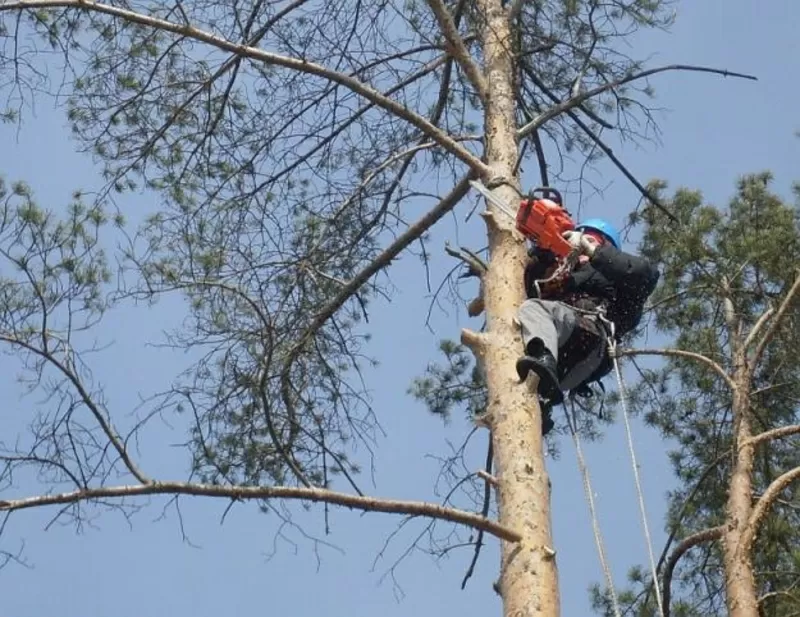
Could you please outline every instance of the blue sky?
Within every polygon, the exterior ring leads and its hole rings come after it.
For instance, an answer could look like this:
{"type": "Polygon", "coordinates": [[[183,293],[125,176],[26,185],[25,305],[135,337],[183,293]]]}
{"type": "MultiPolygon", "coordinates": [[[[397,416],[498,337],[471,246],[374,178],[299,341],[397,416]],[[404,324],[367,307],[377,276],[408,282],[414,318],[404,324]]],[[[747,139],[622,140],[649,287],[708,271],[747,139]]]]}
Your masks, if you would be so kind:
{"type": "MultiPolygon", "coordinates": [[[[64,617],[211,616],[230,614],[343,617],[457,614],[466,617],[498,613],[501,604],[490,588],[499,564],[495,546],[488,546],[466,591],[458,586],[472,554],[462,550],[437,563],[425,555],[410,555],[395,572],[404,595],[400,599],[391,578],[381,578],[407,546],[408,534],[394,542],[384,558],[372,565],[399,519],[391,516],[332,511],[332,535],[324,539],[338,548],[319,548],[319,562],[312,542],[287,532],[296,545],[276,537],[276,516],[259,514],[253,506],[236,507],[221,526],[224,503],[196,499],[182,502],[183,526],[196,547],[183,541],[175,509],[157,522],[165,502],[156,499],[129,523],[115,513],[102,514],[77,534],[72,526],[55,525],[44,531],[53,511],[30,511],[13,516],[0,548],[14,552],[23,540],[30,568],[13,566],[0,573],[0,588],[5,614],[22,617],[56,614],[64,617]]],[[[800,126],[797,114],[800,5],[790,0],[755,3],[742,0],[677,2],[678,20],[671,33],[645,33],[632,42],[631,56],[652,56],[651,64],[692,63],[757,74],[759,83],[679,72],[654,77],[663,143],[639,149],[619,143],[614,149],[640,179],[664,178],[674,187],[702,188],[710,202],[725,202],[738,175],[770,168],[776,175],[774,189],[788,195],[792,181],[800,179],[797,164],[800,142],[793,134],[800,126]]],[[[459,444],[470,427],[458,416],[445,425],[404,394],[411,380],[435,357],[438,339],[457,336],[460,327],[473,325],[464,313],[433,311],[433,334],[423,326],[429,300],[416,258],[406,258],[393,267],[390,277],[403,293],[372,311],[373,352],[382,362],[369,376],[374,406],[387,435],[381,444],[373,492],[384,497],[430,498],[438,465],[426,455],[445,453],[448,442],[459,444]]],[[[183,358],[144,344],[181,317],[179,302],[166,302],[151,310],[121,310],[105,322],[99,336],[114,342],[94,371],[109,393],[110,407],[123,418],[136,407],[138,393],[157,389],[183,358]]],[[[33,186],[41,203],[54,207],[65,202],[73,188],[95,184],[97,175],[89,161],[74,153],[61,117],[43,102],[17,138],[14,127],[1,127],[6,146],[0,153],[0,171],[7,179],[25,179],[33,186]]],[[[560,460],[549,462],[553,489],[553,522],[560,574],[563,616],[588,615],[587,585],[602,578],[572,447],[565,439],[560,460]]],[[[646,561],[622,424],[616,424],[602,442],[586,447],[602,526],[615,579],[622,582],[628,566],[646,561]]],[[[637,424],[635,431],[651,524],[659,552],[662,540],[663,495],[672,484],[662,442],[653,432],[637,424]]],[[[140,454],[149,472],[165,477],[182,478],[181,433],[160,422],[150,432],[140,454]]],[[[594,178],[608,189],[585,200],[582,213],[608,216],[620,224],[639,195],[609,166],[603,166],[594,178]]],[[[3,438],[22,428],[31,400],[18,400],[12,360],[3,357],[3,438]]],[[[477,217],[465,226],[461,209],[458,239],[448,227],[434,235],[430,246],[435,255],[448,239],[478,246],[483,228],[477,217]]],[[[322,535],[321,510],[295,514],[308,532],[322,535]]],[[[433,262],[434,274],[445,272],[453,264],[439,254],[433,262]]],[[[485,434],[473,454],[476,469],[480,464],[485,434]]],[[[23,478],[18,489],[25,494],[35,488],[23,478]]],[[[151,207],[126,200],[128,207],[151,207]]]]}

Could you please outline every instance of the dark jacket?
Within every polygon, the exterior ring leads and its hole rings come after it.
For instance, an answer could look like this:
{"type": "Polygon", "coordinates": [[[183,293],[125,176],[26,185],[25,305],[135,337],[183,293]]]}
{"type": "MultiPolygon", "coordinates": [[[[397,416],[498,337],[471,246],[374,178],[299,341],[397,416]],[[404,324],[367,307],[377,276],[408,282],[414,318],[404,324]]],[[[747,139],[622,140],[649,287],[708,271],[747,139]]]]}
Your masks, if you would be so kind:
{"type": "MultiPolygon", "coordinates": [[[[657,285],[660,276],[658,270],[644,258],[626,253],[609,244],[597,248],[589,263],[577,265],[560,289],[549,294],[543,291],[543,299],[559,300],[583,308],[595,308],[601,304],[605,305],[607,318],[615,324],[615,336],[617,340],[637,327],[642,317],[646,301],[657,285]]],[[[528,297],[537,297],[534,281],[546,278],[548,272],[555,263],[555,257],[552,252],[534,248],[530,253],[532,258],[525,270],[525,284],[528,297]]],[[[559,356],[559,369],[562,376],[569,370],[571,364],[578,361],[583,354],[580,347],[587,344],[585,333],[577,333],[559,356]]],[[[611,367],[610,361],[606,361],[588,381],[594,381],[607,374],[611,367]]],[[[583,324],[590,328],[594,325],[583,320],[583,324]]]]}

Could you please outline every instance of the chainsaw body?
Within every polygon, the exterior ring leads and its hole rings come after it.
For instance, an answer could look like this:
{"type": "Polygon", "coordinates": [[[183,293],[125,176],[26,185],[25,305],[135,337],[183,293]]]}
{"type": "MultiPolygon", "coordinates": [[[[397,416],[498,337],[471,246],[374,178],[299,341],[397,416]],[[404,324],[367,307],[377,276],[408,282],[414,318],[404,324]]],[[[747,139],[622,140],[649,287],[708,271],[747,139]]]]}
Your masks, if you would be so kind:
{"type": "Polygon", "coordinates": [[[568,213],[561,204],[561,198],[559,193],[553,189],[534,189],[531,193],[529,198],[520,203],[515,220],[518,231],[544,249],[550,250],[559,258],[565,258],[572,252],[573,248],[563,237],[564,233],[575,229],[575,225],[568,213]],[[556,200],[545,197],[539,198],[535,195],[539,193],[556,195],[556,200]]]}
{"type": "Polygon", "coordinates": [[[564,233],[575,229],[575,224],[568,213],[563,207],[563,201],[559,192],[551,188],[537,188],[532,190],[527,198],[521,201],[516,212],[506,203],[480,182],[471,180],[470,184],[489,201],[508,216],[515,220],[517,230],[540,247],[551,251],[561,260],[571,257],[575,250],[563,237],[564,233]]]}

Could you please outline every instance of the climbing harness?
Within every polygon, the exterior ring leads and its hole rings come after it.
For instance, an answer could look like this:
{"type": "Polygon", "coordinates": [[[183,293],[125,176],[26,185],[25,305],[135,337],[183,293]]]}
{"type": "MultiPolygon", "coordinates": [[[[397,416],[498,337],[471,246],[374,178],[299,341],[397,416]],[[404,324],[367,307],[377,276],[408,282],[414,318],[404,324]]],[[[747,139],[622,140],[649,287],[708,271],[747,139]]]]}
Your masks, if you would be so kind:
{"type": "Polygon", "coordinates": [[[644,497],[633,440],[628,410],[626,388],[620,367],[615,336],[615,325],[600,312],[598,315],[601,322],[605,324],[609,333],[608,340],[609,352],[616,376],[621,405],[626,432],[628,447],[631,459],[640,513],[653,580],[653,585],[660,616],[664,617],[665,613],[657,573],[647,515],[644,501],[644,497]]]}
{"type": "Polygon", "coordinates": [[[579,251],[576,249],[567,254],[565,258],[561,259],[557,267],[547,278],[534,280],[533,283],[536,290],[537,297],[542,297],[542,293],[541,286],[555,281],[567,275],[573,268],[577,262],[579,255],[579,251]]]}
{"type": "Polygon", "coordinates": [[[572,417],[567,413],[567,422],[576,450],[579,470],[582,477],[584,490],[589,508],[596,546],[610,596],[615,617],[621,617],[622,615],[609,564],[606,554],[602,536],[595,507],[593,492],[589,474],[578,433],[577,415],[575,411],[575,403],[572,399],[571,404],[572,417]]]}

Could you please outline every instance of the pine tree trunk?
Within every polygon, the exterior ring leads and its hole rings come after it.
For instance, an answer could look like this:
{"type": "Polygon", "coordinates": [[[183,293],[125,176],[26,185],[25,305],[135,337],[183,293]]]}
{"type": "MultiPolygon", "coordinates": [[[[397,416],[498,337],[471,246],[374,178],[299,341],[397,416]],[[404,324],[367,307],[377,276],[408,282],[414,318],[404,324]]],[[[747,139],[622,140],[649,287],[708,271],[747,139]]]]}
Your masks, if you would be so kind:
{"type": "MultiPolygon", "coordinates": [[[[492,423],[494,452],[498,473],[498,505],[500,522],[519,531],[524,538],[519,544],[502,542],[500,588],[506,617],[557,617],[560,613],[555,558],[551,548],[549,480],[544,465],[540,410],[536,398],[524,384],[519,385],[514,363],[523,350],[516,314],[524,298],[523,271],[526,255],[525,242],[516,234],[512,234],[513,222],[498,213],[496,217],[487,217],[491,261],[483,282],[488,333],[481,337],[480,352],[485,369],[488,389],[488,415],[492,423]]],[[[481,13],[485,18],[484,57],[488,95],[485,118],[486,158],[495,175],[517,183],[514,173],[517,153],[514,77],[510,27],[507,12],[500,0],[480,0],[481,13]]],[[[494,191],[509,203],[517,203],[519,197],[511,187],[501,185],[494,191]]]]}
{"type": "Polygon", "coordinates": [[[748,548],[740,549],[742,536],[752,512],[752,479],[754,450],[752,446],[737,447],[749,439],[752,435],[750,423],[749,398],[750,378],[742,351],[736,350],[735,355],[734,382],[737,387],[733,397],[733,406],[735,461],[730,483],[726,514],[726,529],[724,535],[724,558],[727,605],[730,617],[759,617],[756,589],[751,554],[748,548]]]}

